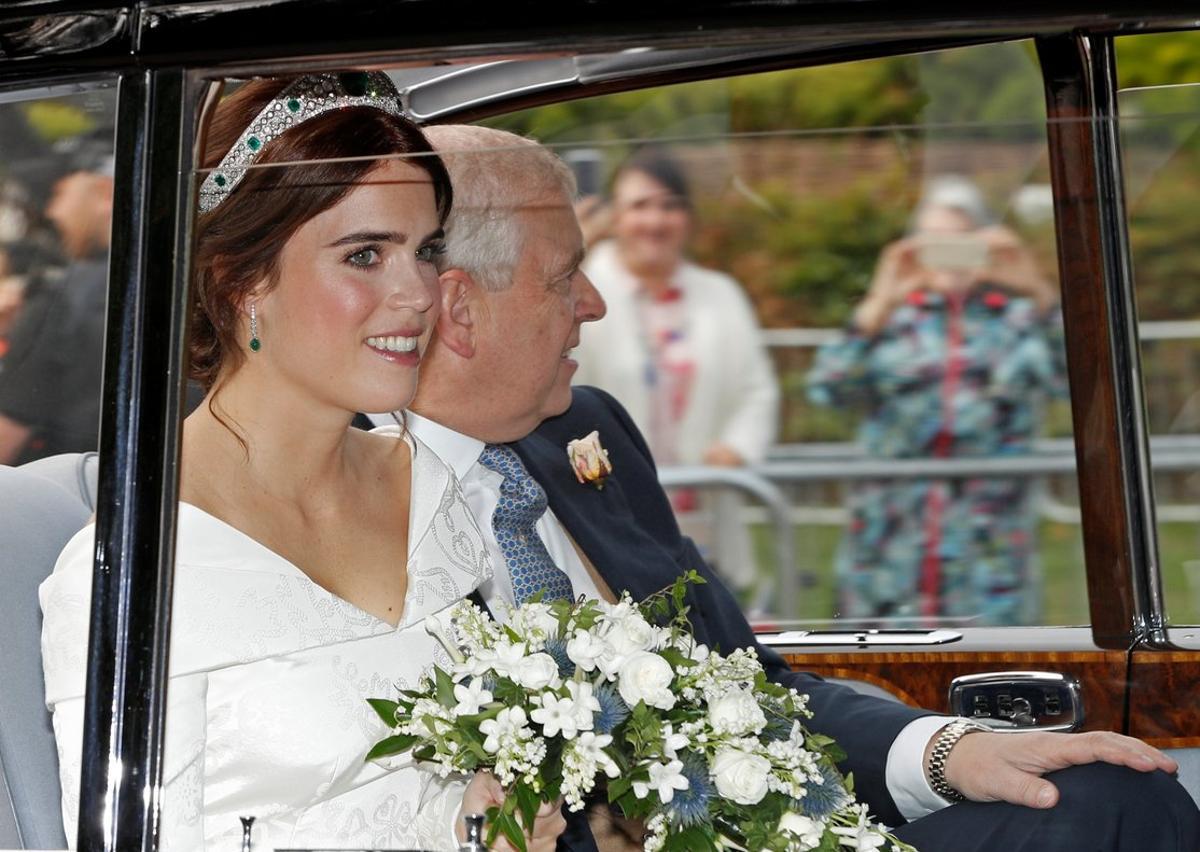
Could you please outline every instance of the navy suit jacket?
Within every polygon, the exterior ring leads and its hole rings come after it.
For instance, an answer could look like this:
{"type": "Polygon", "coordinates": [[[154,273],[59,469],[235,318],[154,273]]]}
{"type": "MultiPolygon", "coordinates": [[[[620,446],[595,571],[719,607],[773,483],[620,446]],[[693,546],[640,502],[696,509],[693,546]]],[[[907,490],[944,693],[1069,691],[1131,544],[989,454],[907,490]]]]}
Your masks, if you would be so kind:
{"type": "MultiPolygon", "coordinates": [[[[771,679],[808,694],[814,717],[806,723],[810,729],[833,737],[848,754],[841,769],[854,774],[856,794],[885,824],[898,825],[904,822],[886,788],[885,771],[888,750],[902,727],[926,713],[892,701],[866,696],[808,673],[793,672],[776,652],[759,644],[734,598],[706,564],[691,540],[681,535],[668,499],[660,485],[648,447],[627,413],[613,397],[595,388],[575,387],[570,410],[543,423],[533,434],[512,445],[534,478],[543,486],[552,510],[616,594],[627,590],[638,601],[672,584],[682,571],[694,568],[708,583],[691,587],[689,595],[690,617],[699,640],[726,653],[741,647],[755,647],[771,679]],[[583,436],[596,429],[614,468],[603,489],[577,483],[565,450],[569,441],[583,436]]],[[[584,819],[573,819],[560,847],[581,851],[595,848],[584,819]]]]}

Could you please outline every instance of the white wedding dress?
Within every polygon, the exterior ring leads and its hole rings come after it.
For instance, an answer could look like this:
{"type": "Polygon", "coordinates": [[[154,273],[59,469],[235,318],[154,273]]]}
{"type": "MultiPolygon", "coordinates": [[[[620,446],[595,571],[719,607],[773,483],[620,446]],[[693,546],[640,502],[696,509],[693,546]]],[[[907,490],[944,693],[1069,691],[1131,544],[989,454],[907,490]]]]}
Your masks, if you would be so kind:
{"type": "MultiPolygon", "coordinates": [[[[365,701],[367,697],[394,697],[397,686],[411,687],[431,663],[450,664],[444,650],[424,631],[424,618],[455,603],[491,574],[488,558],[478,530],[450,469],[431,450],[409,438],[413,453],[407,593],[401,621],[395,628],[322,589],[291,563],[223,521],[190,504],[180,503],[173,599],[161,837],[163,850],[240,850],[241,816],[254,816],[254,851],[294,847],[453,849],[451,824],[460,804],[465,778],[442,779],[404,756],[383,764],[363,760],[370,746],[389,732],[365,701]]],[[[42,644],[47,696],[57,738],[67,836],[74,842],[81,758],[83,702],[94,533],[91,524],[71,539],[39,592],[44,616],[42,644]]],[[[375,430],[399,436],[397,426],[375,430]]]]}

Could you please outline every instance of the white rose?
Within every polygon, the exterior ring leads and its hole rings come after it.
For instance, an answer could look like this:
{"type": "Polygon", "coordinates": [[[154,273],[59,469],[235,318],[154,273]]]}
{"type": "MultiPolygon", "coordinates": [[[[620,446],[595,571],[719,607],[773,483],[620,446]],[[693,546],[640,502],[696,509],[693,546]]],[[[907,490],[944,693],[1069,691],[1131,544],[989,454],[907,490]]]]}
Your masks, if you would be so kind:
{"type": "Polygon", "coordinates": [[[521,660],[512,676],[523,687],[533,690],[539,690],[548,686],[559,677],[558,664],[546,653],[535,653],[521,660]]]}
{"type": "Polygon", "coordinates": [[[649,706],[668,711],[674,707],[677,697],[668,689],[675,675],[671,667],[660,655],[644,651],[640,651],[630,655],[618,669],[618,691],[630,708],[634,707],[638,701],[644,701],[649,706]]]}
{"type": "Polygon", "coordinates": [[[770,763],[766,758],[733,748],[722,748],[714,757],[710,768],[717,790],[723,797],[744,805],[758,804],[768,792],[768,776],[770,769],[770,763]]]}
{"type": "Polygon", "coordinates": [[[611,622],[611,626],[604,638],[609,642],[618,655],[629,655],[636,652],[652,650],[659,643],[659,631],[648,622],[640,614],[632,613],[611,622]]]}
{"type": "Polygon", "coordinates": [[[751,733],[759,734],[766,725],[766,719],[760,706],[751,693],[744,689],[738,688],[722,693],[719,697],[709,703],[708,718],[711,726],[716,733],[740,736],[751,733]]]}

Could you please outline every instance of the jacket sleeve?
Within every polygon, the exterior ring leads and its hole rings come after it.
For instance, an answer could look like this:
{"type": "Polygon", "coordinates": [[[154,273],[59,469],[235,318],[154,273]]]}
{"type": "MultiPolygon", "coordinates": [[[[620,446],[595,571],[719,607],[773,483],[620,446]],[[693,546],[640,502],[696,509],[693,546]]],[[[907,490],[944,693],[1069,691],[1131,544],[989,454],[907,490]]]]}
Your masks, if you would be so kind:
{"type": "MultiPolygon", "coordinates": [[[[698,639],[725,654],[742,647],[754,647],[771,679],[808,695],[813,717],[804,723],[810,730],[833,737],[848,755],[840,768],[854,775],[856,796],[871,806],[872,812],[889,826],[905,822],[886,787],[886,768],[889,750],[900,731],[913,720],[932,714],[895,702],[858,693],[843,685],[830,683],[811,673],[794,672],[777,652],[760,644],[732,594],[704,561],[692,541],[679,533],[673,517],[655,518],[657,536],[671,540],[659,542],[670,550],[679,569],[693,568],[707,581],[691,588],[688,597],[689,615],[698,639]]],[[[642,436],[617,401],[601,390],[576,388],[576,394],[587,394],[602,402],[651,470],[654,463],[642,436]]],[[[662,506],[654,511],[671,514],[665,497],[652,503],[644,495],[638,507],[662,506]]]]}

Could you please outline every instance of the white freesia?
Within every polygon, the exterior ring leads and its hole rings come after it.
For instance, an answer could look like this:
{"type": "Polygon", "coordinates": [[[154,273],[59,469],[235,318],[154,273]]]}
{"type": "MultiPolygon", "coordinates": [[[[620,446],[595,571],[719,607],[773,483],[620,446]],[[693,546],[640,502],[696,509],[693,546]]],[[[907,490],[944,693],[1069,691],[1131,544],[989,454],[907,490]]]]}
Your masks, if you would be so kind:
{"type": "Polygon", "coordinates": [[[668,723],[663,725],[662,734],[663,754],[669,758],[673,759],[677,757],[677,752],[686,748],[691,744],[691,740],[687,734],[680,732],[675,732],[672,724],[668,723]]]}
{"type": "Polygon", "coordinates": [[[612,742],[612,736],[608,734],[597,734],[592,731],[582,731],[573,743],[575,751],[604,771],[608,778],[616,778],[620,773],[620,769],[614,760],[604,751],[612,742]]]}
{"type": "Polygon", "coordinates": [[[675,674],[667,661],[657,654],[643,651],[629,655],[618,671],[618,692],[631,709],[640,701],[644,701],[649,706],[664,710],[670,710],[675,706],[676,697],[669,688],[675,674]]]}
{"type": "Polygon", "coordinates": [[[566,686],[575,706],[575,714],[576,728],[581,731],[591,730],[594,724],[594,716],[601,711],[601,704],[594,694],[594,688],[591,683],[583,682],[569,681],[566,686]]]}
{"type": "MultiPolygon", "coordinates": [[[[541,695],[541,706],[533,710],[530,716],[533,722],[542,725],[544,737],[550,738],[561,734],[566,739],[573,739],[578,733],[580,720],[575,701],[569,697],[561,697],[551,691],[541,695]]],[[[591,727],[592,722],[589,714],[586,724],[591,727]]]]}
{"type": "Polygon", "coordinates": [[[557,663],[546,653],[537,653],[521,659],[510,676],[526,689],[537,690],[543,689],[559,681],[559,672],[557,663]]]}
{"type": "Polygon", "coordinates": [[[812,819],[800,814],[789,812],[782,816],[779,825],[779,829],[795,836],[796,840],[800,845],[801,852],[815,849],[821,845],[826,826],[822,821],[812,819]]]}
{"type": "Polygon", "coordinates": [[[607,680],[611,681],[615,680],[621,667],[628,659],[627,655],[617,654],[607,642],[605,642],[606,649],[604,653],[596,658],[596,667],[607,680]]]}
{"type": "Polygon", "coordinates": [[[649,781],[634,781],[632,787],[637,798],[645,798],[652,789],[663,804],[669,803],[673,800],[675,791],[687,790],[690,785],[688,779],[682,774],[683,762],[677,759],[664,762],[654,762],[649,765],[649,781]]]}
{"type": "Polygon", "coordinates": [[[760,733],[766,725],[766,718],[758,702],[750,691],[742,688],[727,689],[710,701],[707,714],[711,726],[716,733],[737,736],[760,733]]]}
{"type": "Polygon", "coordinates": [[[883,847],[887,840],[868,820],[866,804],[856,806],[858,819],[856,824],[852,826],[834,826],[830,828],[831,832],[839,837],[839,845],[860,852],[868,852],[883,847]]]}
{"type": "Polygon", "coordinates": [[[768,778],[770,770],[770,763],[766,758],[739,749],[726,747],[719,750],[713,758],[710,769],[715,784],[719,793],[724,797],[744,805],[753,805],[761,801],[768,791],[768,778]]]}
{"type": "Polygon", "coordinates": [[[492,754],[497,753],[503,745],[522,739],[527,739],[532,733],[527,727],[528,718],[523,708],[519,707],[509,707],[500,711],[496,718],[483,721],[479,727],[480,732],[486,736],[483,745],[484,750],[492,754]]]}
{"type": "Polygon", "coordinates": [[[490,654],[490,668],[500,675],[509,677],[516,678],[516,673],[522,661],[527,656],[527,645],[523,642],[512,643],[508,642],[502,642],[497,644],[490,654]]]}
{"type": "Polygon", "coordinates": [[[452,637],[449,619],[443,619],[440,613],[433,613],[425,617],[424,622],[426,631],[437,640],[446,650],[455,663],[463,663],[465,659],[457,644],[452,637]]]}
{"type": "Polygon", "coordinates": [[[454,694],[457,704],[454,709],[455,714],[461,716],[478,714],[482,705],[489,703],[493,700],[493,693],[483,688],[483,681],[479,678],[473,678],[467,686],[461,683],[455,685],[454,694]]]}
{"type": "Polygon", "coordinates": [[[598,661],[603,657],[611,654],[611,647],[603,639],[591,632],[578,628],[566,644],[566,652],[569,659],[585,672],[590,672],[596,670],[598,661]]]}

